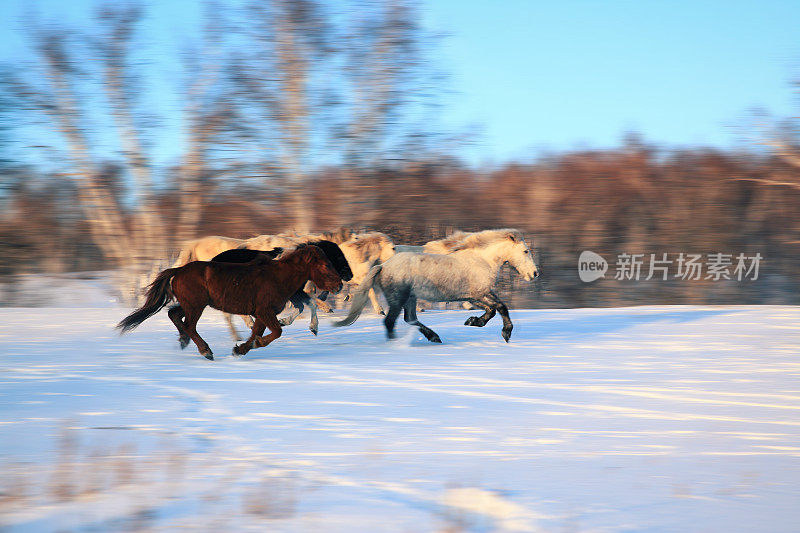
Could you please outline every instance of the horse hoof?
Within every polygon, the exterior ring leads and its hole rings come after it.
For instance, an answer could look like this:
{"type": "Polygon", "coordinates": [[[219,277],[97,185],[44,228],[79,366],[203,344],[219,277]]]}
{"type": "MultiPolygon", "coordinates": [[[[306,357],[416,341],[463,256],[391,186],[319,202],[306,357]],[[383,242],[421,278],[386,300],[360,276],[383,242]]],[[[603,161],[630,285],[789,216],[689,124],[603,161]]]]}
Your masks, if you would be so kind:
{"type": "Polygon", "coordinates": [[[501,334],[504,340],[508,343],[511,336],[511,330],[502,330],[501,334]]]}
{"type": "Polygon", "coordinates": [[[280,318],[279,323],[282,327],[289,325],[289,321],[288,323],[287,319],[281,319],[280,318]]]}
{"type": "Polygon", "coordinates": [[[309,328],[313,335],[317,336],[318,334],[318,329],[314,328],[309,328]]]}
{"type": "Polygon", "coordinates": [[[471,316],[465,321],[464,325],[469,326],[473,326],[480,327],[486,324],[482,324],[479,317],[471,316]]]}
{"type": "Polygon", "coordinates": [[[191,340],[187,337],[179,337],[179,341],[180,347],[181,349],[185,349],[188,345],[190,341],[191,340]]]}
{"type": "Polygon", "coordinates": [[[442,342],[439,336],[434,334],[429,340],[432,342],[441,344],[442,342]]]}
{"type": "Polygon", "coordinates": [[[201,353],[205,358],[212,361],[214,360],[213,354],[209,349],[208,351],[202,352],[201,353]]]}

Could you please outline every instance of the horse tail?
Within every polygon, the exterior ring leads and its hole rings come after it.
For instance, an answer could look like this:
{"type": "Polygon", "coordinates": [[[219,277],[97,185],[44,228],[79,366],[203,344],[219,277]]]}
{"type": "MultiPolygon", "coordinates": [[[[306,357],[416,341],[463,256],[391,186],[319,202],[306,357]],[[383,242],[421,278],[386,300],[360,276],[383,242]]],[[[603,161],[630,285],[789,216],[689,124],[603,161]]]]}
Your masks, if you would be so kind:
{"type": "Polygon", "coordinates": [[[382,265],[379,264],[372,267],[360,285],[357,291],[353,297],[349,313],[342,321],[335,321],[331,324],[335,327],[347,326],[354,323],[360,315],[368,300],[368,294],[370,289],[374,286],[376,278],[382,269],[382,265]]]}
{"type": "Polygon", "coordinates": [[[178,268],[170,268],[161,272],[149,286],[146,293],[146,300],[143,306],[132,313],[119,322],[116,327],[124,333],[135,328],[145,320],[158,312],[172,300],[174,296],[170,288],[170,283],[178,268]]]}

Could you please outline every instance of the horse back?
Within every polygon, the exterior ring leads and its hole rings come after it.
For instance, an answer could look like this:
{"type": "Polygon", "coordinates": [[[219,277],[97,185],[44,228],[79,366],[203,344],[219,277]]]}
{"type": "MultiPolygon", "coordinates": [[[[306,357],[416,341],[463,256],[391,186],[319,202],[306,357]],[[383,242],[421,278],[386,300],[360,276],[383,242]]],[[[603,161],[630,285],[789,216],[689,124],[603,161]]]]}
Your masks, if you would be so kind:
{"type": "Polygon", "coordinates": [[[452,301],[466,299],[490,290],[494,281],[491,277],[489,265],[469,257],[439,254],[400,252],[385,262],[380,281],[382,287],[407,287],[418,297],[430,301],[452,301]]]}

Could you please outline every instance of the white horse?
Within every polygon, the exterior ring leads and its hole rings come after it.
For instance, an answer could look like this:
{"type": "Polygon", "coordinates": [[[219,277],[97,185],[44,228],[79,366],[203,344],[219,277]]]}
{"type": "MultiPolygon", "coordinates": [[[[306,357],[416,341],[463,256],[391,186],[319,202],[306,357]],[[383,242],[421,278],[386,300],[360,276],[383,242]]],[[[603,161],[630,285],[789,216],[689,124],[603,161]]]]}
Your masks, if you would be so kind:
{"type": "MultiPolygon", "coordinates": [[[[448,254],[455,250],[461,243],[465,239],[476,232],[466,232],[458,230],[442,239],[429,241],[423,245],[396,245],[395,249],[396,253],[407,252],[438,254],[448,254]]],[[[418,308],[421,312],[433,304],[418,299],[418,308]]],[[[470,303],[465,301],[461,304],[464,309],[475,309],[470,303]]]]}
{"type": "Polygon", "coordinates": [[[492,290],[502,265],[507,262],[528,282],[539,275],[538,269],[520,231],[515,229],[499,229],[479,232],[467,236],[453,247],[453,251],[447,255],[409,252],[398,253],[382,264],[374,266],[369,272],[354,297],[350,312],[342,321],[332,323],[336,327],[349,325],[356,321],[366,303],[368,291],[377,286],[382,292],[391,306],[384,320],[388,338],[395,338],[394,328],[400,309],[404,310],[404,321],[417,327],[430,342],[442,342],[437,334],[419,322],[416,315],[416,299],[420,298],[434,302],[467,301],[485,310],[484,315],[469,317],[464,325],[483,327],[498,311],[503,319],[502,337],[508,343],[513,327],[506,306],[492,290]]]}

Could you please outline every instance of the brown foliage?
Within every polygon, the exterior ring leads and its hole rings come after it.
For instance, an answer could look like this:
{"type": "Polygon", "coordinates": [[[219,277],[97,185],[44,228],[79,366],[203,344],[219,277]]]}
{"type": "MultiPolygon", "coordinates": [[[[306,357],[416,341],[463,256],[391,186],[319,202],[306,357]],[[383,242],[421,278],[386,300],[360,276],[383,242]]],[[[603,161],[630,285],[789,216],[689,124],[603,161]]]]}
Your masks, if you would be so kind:
{"type": "MultiPolygon", "coordinates": [[[[472,231],[496,227],[516,227],[525,231],[543,275],[534,285],[515,283],[513,276],[504,273],[502,281],[507,297],[517,306],[594,306],[651,304],[750,303],[797,303],[799,286],[795,275],[800,257],[800,187],[774,184],[800,182],[800,171],[776,157],[707,150],[662,152],[635,145],[616,150],[569,153],[543,158],[532,164],[511,164],[495,169],[470,169],[454,161],[410,163],[357,172],[329,169],[315,175],[308,185],[305,205],[315,231],[332,231],[344,225],[359,230],[381,230],[399,244],[420,244],[444,237],[456,230],[472,231]],[[760,253],[764,258],[757,281],[658,280],[633,282],[614,281],[614,261],[621,252],[647,254],[676,253],[760,253]],[[582,250],[593,250],[610,260],[605,281],[586,285],[577,278],[577,258],[582,250]],[[353,209],[341,210],[346,201],[353,209]]],[[[86,254],[89,240],[80,214],[55,196],[22,188],[11,196],[0,230],[0,243],[16,261],[2,263],[7,272],[22,265],[34,267],[61,257],[61,269],[87,268],[87,257],[95,259],[90,268],[101,268],[96,251],[86,254]],[[63,259],[70,256],[82,257],[81,261],[63,259]]],[[[203,210],[197,236],[215,234],[242,238],[291,230],[285,197],[256,188],[233,188],[210,199],[203,210]]],[[[175,220],[176,202],[165,192],[156,202],[164,220],[175,220]]]]}

